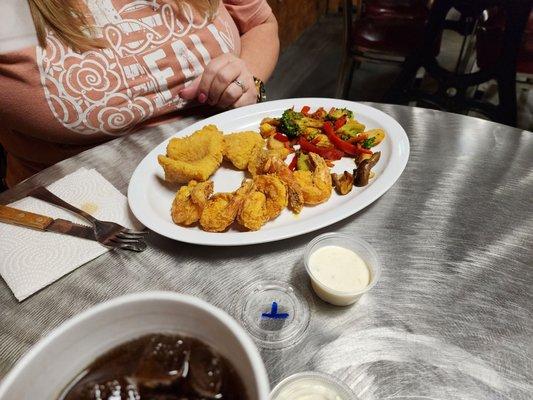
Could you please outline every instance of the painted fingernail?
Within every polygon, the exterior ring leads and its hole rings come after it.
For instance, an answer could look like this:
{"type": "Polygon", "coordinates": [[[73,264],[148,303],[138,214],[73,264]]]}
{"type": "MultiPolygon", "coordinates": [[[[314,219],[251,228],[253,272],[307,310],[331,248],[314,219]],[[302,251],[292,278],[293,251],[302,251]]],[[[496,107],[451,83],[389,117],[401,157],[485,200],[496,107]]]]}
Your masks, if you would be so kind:
{"type": "Polygon", "coordinates": [[[204,103],[207,101],[207,97],[204,93],[200,93],[198,97],[198,101],[203,104],[204,103]]]}

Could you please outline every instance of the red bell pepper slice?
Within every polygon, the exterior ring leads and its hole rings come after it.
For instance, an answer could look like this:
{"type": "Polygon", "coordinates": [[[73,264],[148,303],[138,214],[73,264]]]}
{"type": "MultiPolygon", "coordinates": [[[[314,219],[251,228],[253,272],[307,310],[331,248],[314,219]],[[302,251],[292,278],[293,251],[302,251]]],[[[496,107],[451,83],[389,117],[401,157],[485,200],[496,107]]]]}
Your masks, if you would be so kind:
{"type": "MultiPolygon", "coordinates": [[[[340,159],[345,155],[340,151],[336,149],[332,148],[330,149],[325,149],[325,151],[321,151],[321,153],[317,153],[327,160],[338,160],[340,159]]],[[[321,150],[321,147],[317,149],[321,150]]]]}
{"type": "Polygon", "coordinates": [[[357,143],[356,146],[358,153],[367,154],[373,154],[372,150],[362,147],[360,143],[357,143]]]}
{"type": "Polygon", "coordinates": [[[347,120],[345,115],[342,116],[342,117],[335,121],[334,128],[334,130],[335,132],[343,126],[345,125],[347,120]]]}
{"type": "Polygon", "coordinates": [[[308,115],[309,117],[323,121],[327,114],[327,113],[322,106],[313,113],[308,115]]]}
{"type": "Polygon", "coordinates": [[[304,106],[301,111],[301,113],[307,116],[308,112],[309,114],[310,108],[309,106],[308,106],[304,106]]]}
{"type": "Polygon", "coordinates": [[[345,153],[353,156],[364,153],[365,154],[373,154],[372,151],[363,148],[358,144],[354,145],[347,142],[343,140],[335,134],[333,125],[329,121],[324,124],[324,130],[327,135],[329,139],[334,145],[336,147],[341,150],[345,153]]]}
{"type": "Polygon", "coordinates": [[[318,136],[316,136],[316,137],[310,140],[310,143],[315,144],[313,145],[317,145],[320,141],[322,139],[318,136]]]}
{"type": "Polygon", "coordinates": [[[288,137],[282,134],[283,133],[276,132],[274,136],[274,140],[275,139],[281,142],[287,142],[289,141],[288,137]]]}
{"type": "Polygon", "coordinates": [[[334,160],[338,160],[342,158],[343,154],[342,152],[336,149],[332,148],[321,148],[311,143],[306,139],[302,136],[300,136],[299,143],[302,150],[306,152],[312,152],[319,155],[325,159],[334,160]]]}
{"type": "Polygon", "coordinates": [[[295,154],[291,162],[288,166],[288,167],[291,171],[295,171],[297,166],[297,162],[298,154],[295,154]]]}
{"type": "Polygon", "coordinates": [[[345,153],[353,156],[357,154],[356,146],[344,141],[339,137],[335,133],[334,128],[331,122],[327,121],[324,124],[323,128],[330,141],[332,142],[334,146],[341,150],[345,153]]]}

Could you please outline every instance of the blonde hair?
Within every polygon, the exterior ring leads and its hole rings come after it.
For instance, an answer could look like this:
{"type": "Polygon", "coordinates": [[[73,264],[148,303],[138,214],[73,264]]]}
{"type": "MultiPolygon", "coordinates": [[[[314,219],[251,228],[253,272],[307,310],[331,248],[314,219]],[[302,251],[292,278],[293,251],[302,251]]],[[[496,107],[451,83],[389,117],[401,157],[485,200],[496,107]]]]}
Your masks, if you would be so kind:
{"type": "MultiPolygon", "coordinates": [[[[44,48],[46,45],[46,28],[51,29],[60,40],[67,45],[78,51],[83,51],[95,48],[101,48],[105,46],[102,40],[94,37],[94,30],[87,18],[80,0],[28,0],[37,34],[39,45],[44,48]]],[[[187,2],[199,12],[207,14],[210,20],[214,17],[218,8],[220,0],[187,0],[187,2]]],[[[185,0],[172,0],[177,3],[185,0]]]]}

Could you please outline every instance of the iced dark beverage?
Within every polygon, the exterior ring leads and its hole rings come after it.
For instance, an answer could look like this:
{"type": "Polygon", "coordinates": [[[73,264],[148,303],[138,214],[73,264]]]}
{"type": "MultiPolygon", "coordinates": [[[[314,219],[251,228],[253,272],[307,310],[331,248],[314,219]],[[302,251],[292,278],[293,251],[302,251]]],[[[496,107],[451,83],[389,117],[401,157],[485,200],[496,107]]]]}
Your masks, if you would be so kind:
{"type": "Polygon", "coordinates": [[[111,350],[100,357],[85,369],[62,393],[58,400],[205,400],[209,399],[226,400],[249,400],[242,381],[235,369],[228,361],[208,345],[197,339],[175,334],[152,334],[123,344],[111,350]]]}

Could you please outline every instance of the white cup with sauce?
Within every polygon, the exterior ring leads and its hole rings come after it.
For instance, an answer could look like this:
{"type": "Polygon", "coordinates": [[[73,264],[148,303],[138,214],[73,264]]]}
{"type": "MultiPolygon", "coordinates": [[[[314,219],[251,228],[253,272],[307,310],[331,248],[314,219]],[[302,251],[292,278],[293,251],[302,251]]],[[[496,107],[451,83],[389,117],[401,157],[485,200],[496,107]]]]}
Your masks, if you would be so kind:
{"type": "MultiPolygon", "coordinates": [[[[377,254],[371,245],[359,237],[337,233],[327,233],[317,237],[310,242],[305,250],[304,263],[314,291],[324,301],[337,306],[345,306],[353,304],[359,300],[361,296],[373,288],[377,282],[381,272],[381,268],[377,254]],[[338,269],[338,265],[335,264],[337,260],[333,257],[327,260],[321,259],[320,274],[317,273],[318,269],[314,262],[313,258],[317,251],[327,247],[330,254],[334,253],[330,247],[339,247],[355,253],[356,257],[351,258],[360,265],[354,265],[354,268],[358,268],[361,273],[361,279],[365,279],[364,271],[361,262],[366,265],[367,271],[367,284],[362,286],[361,282],[356,282],[353,274],[342,283],[342,290],[335,286],[330,282],[342,280],[343,276],[332,276],[325,279],[324,274],[330,266],[332,273],[338,274],[343,271],[338,269]],[[352,288],[347,287],[352,280],[354,283],[352,288]]],[[[348,256],[352,256],[346,252],[348,256]]]]}
{"type": "Polygon", "coordinates": [[[271,394],[271,400],[296,400],[300,399],[353,400],[357,400],[357,398],[351,389],[345,383],[333,376],[328,374],[317,372],[301,372],[283,379],[273,390],[271,394]]]}

